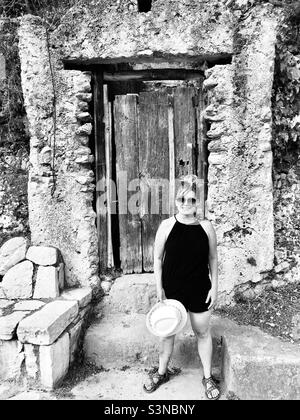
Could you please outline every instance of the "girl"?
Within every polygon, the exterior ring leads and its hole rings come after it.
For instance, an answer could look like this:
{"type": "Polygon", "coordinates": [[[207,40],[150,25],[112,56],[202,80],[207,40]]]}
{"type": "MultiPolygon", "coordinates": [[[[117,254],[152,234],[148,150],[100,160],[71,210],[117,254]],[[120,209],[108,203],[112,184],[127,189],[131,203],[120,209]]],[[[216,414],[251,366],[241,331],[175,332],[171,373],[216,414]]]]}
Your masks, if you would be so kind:
{"type": "MultiPolygon", "coordinates": [[[[220,392],[211,374],[212,352],[212,339],[209,326],[212,310],[217,301],[218,279],[217,241],[215,231],[210,221],[205,219],[200,223],[196,217],[197,200],[196,193],[198,178],[194,175],[188,175],[182,178],[181,185],[176,195],[176,206],[178,211],[176,215],[162,221],[157,231],[154,246],[154,271],[158,300],[163,302],[164,296],[168,299],[175,299],[181,302],[189,313],[192,327],[198,342],[198,351],[203,366],[204,376],[202,382],[205,388],[207,398],[214,400],[219,398],[220,392]]],[[[153,392],[163,383],[169,380],[168,365],[173,351],[175,335],[168,337],[160,338],[159,365],[158,370],[149,373],[149,377],[144,386],[145,392],[153,392]]]]}

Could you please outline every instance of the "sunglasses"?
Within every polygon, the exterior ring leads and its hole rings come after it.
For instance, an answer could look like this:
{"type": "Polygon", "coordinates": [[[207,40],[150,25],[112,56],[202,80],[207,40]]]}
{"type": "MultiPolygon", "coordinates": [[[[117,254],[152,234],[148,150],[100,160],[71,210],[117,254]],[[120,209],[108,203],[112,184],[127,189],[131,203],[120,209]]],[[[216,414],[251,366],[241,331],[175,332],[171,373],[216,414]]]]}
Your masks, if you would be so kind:
{"type": "Polygon", "coordinates": [[[196,199],[194,198],[185,198],[184,196],[182,197],[178,197],[177,200],[179,203],[184,204],[191,205],[195,205],[196,203],[196,199]]]}

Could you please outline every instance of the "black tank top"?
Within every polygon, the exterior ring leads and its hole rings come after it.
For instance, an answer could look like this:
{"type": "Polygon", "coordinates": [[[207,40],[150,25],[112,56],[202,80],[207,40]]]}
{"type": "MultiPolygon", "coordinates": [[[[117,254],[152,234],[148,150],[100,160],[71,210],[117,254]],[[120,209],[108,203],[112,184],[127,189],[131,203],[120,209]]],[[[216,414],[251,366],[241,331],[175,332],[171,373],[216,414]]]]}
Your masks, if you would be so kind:
{"type": "Polygon", "coordinates": [[[178,221],[175,215],[176,221],[166,241],[162,269],[162,284],[165,291],[168,294],[180,291],[189,291],[192,293],[198,293],[205,292],[210,289],[211,285],[208,266],[209,244],[208,236],[200,223],[187,225],[178,221]]]}

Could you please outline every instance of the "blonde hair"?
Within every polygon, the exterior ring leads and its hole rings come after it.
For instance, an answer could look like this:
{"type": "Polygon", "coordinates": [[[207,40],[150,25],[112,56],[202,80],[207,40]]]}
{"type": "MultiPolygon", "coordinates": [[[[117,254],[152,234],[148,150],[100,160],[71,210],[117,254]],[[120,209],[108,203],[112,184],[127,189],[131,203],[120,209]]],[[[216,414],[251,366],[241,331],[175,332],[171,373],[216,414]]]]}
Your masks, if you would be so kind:
{"type": "Polygon", "coordinates": [[[181,186],[179,187],[176,195],[176,199],[185,195],[189,192],[192,191],[196,193],[198,184],[198,177],[195,175],[191,174],[189,175],[185,175],[179,178],[181,186]]]}

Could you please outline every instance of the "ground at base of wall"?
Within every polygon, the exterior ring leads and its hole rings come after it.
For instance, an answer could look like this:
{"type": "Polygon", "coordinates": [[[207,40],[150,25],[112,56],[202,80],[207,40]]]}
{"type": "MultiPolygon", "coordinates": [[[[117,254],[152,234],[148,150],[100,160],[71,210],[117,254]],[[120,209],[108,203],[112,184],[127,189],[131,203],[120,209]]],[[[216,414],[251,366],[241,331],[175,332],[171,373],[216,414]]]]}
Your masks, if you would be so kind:
{"type": "Polygon", "coordinates": [[[229,318],[241,325],[249,325],[256,326],[265,332],[271,335],[293,343],[300,343],[300,283],[291,283],[274,289],[266,290],[259,296],[254,299],[248,299],[240,295],[235,296],[236,305],[232,307],[219,309],[215,312],[220,316],[229,318]]]}
{"type": "MultiPolygon", "coordinates": [[[[137,367],[133,367],[125,366],[121,369],[102,369],[96,368],[92,365],[83,364],[76,373],[76,367],[68,376],[60,387],[55,390],[50,392],[37,390],[19,390],[6,395],[6,400],[167,400],[206,400],[203,386],[201,382],[202,376],[202,368],[194,369],[184,368],[177,374],[173,375],[167,383],[163,384],[153,393],[146,393],[143,389],[143,384],[146,380],[149,369],[141,366],[137,367]]],[[[229,399],[222,390],[222,385],[220,384],[221,395],[220,399],[223,400],[229,399]]]]}

